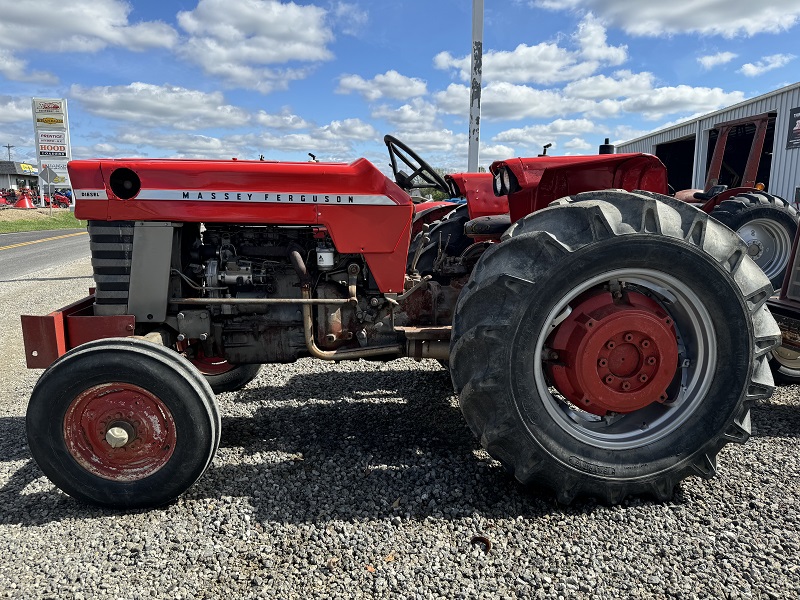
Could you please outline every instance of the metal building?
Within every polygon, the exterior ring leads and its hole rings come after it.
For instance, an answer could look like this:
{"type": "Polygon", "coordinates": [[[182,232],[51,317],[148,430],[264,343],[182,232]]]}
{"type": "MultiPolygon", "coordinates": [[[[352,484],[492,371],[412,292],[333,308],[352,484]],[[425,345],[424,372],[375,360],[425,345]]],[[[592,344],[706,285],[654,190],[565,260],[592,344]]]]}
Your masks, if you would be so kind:
{"type": "Polygon", "coordinates": [[[38,188],[38,170],[36,166],[26,163],[7,161],[0,161],[0,189],[13,189],[17,190],[27,188],[35,189],[38,188]]]}
{"type": "Polygon", "coordinates": [[[708,189],[707,175],[718,139],[727,137],[727,142],[717,160],[722,162],[719,183],[734,187],[745,184],[745,172],[752,148],[756,159],[751,161],[755,180],[764,184],[769,192],[796,204],[800,203],[800,81],[775,91],[753,98],[732,106],[617,145],[616,152],[644,152],[657,155],[667,167],[670,185],[676,190],[691,188],[708,189]],[[757,145],[760,141],[763,145],[759,153],[757,145]]]}

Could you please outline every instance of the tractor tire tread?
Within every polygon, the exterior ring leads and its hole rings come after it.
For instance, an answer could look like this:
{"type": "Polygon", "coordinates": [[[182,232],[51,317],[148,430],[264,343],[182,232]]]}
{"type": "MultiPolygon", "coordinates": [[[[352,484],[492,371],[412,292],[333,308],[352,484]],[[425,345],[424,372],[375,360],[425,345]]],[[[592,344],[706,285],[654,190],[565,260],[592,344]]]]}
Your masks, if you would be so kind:
{"type": "Polygon", "coordinates": [[[781,334],[765,305],[772,289],[762,272],[752,261],[742,260],[747,248],[736,234],[700,211],[670,197],[609,190],[566,197],[512,225],[500,244],[493,245],[482,257],[459,298],[455,313],[450,359],[451,374],[464,418],[483,446],[523,484],[540,483],[553,490],[559,502],[568,503],[578,496],[590,496],[611,504],[620,503],[627,495],[649,494],[662,501],[671,497],[675,486],[688,475],[712,476],[716,469],[715,456],[727,442],[743,443],[750,434],[750,409],[754,402],[768,398],[774,390],[767,365],[767,349],[778,343],[781,334]],[[514,316],[527,294],[536,294],[535,282],[557,270],[561,258],[604,239],[646,232],[696,247],[712,257],[721,270],[728,272],[752,321],[754,338],[761,341],[752,351],[750,373],[735,411],[730,415],[728,426],[706,441],[694,455],[667,470],[650,477],[626,480],[584,476],[553,458],[528,434],[504,381],[508,376],[504,349],[518,325],[514,316]]]}

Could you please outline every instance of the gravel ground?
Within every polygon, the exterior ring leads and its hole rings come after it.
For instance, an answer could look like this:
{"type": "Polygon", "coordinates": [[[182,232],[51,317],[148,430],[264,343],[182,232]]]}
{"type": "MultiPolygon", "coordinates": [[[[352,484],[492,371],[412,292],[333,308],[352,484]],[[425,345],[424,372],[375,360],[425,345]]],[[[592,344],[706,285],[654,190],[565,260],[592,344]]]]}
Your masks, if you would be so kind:
{"type": "Polygon", "coordinates": [[[51,486],[29,457],[24,430],[25,405],[39,372],[24,370],[18,314],[42,314],[76,299],[91,283],[88,259],[20,281],[0,281],[0,317],[4,362],[0,381],[0,598],[298,598],[321,597],[464,598],[795,598],[800,597],[800,451],[800,403],[796,386],[779,388],[770,401],[753,409],[754,436],[746,446],[726,447],[719,457],[719,475],[709,482],[693,478],[683,483],[669,504],[634,498],[614,508],[583,500],[568,507],[559,506],[548,492],[518,487],[479,447],[462,421],[446,372],[436,362],[347,363],[331,364],[310,360],[267,368],[243,391],[218,396],[223,416],[222,444],[212,466],[200,481],[175,503],[162,509],[124,513],[83,506],[51,486]]]}

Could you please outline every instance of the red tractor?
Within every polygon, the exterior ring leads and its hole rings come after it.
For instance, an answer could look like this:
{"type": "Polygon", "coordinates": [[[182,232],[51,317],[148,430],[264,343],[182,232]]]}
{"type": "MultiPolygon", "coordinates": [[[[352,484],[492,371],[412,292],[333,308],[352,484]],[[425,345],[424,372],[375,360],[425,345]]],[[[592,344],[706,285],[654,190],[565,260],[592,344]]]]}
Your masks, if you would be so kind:
{"type": "Polygon", "coordinates": [[[749,438],[751,404],[770,396],[773,386],[767,360],[781,333],[765,305],[773,289],[740,237],[695,207],[667,196],[666,169],[656,157],[638,154],[510,160],[491,166],[500,197],[490,191],[492,175],[441,176],[403,143],[387,135],[394,181],[363,158],[350,164],[134,159],[72,161],[69,165],[78,218],[88,220],[96,287],[89,297],[44,317],[22,317],[28,367],[46,368],[32,394],[26,419],[30,450],[41,469],[60,489],[84,501],[118,507],[152,506],[171,501],[194,483],[211,463],[220,440],[220,418],[213,391],[239,390],[256,376],[261,364],[289,362],[308,355],[324,360],[431,358],[448,365],[465,419],[486,450],[522,482],[550,487],[562,503],[584,495],[615,504],[631,493],[668,499],[677,483],[689,475],[713,476],[720,447],[749,438]],[[412,190],[432,187],[468,199],[465,205],[414,204],[412,190]]]}
{"type": "Polygon", "coordinates": [[[780,327],[782,334],[782,344],[773,350],[770,357],[770,364],[776,382],[788,384],[800,384],[800,263],[798,259],[798,249],[800,242],[800,236],[795,238],[791,253],[791,259],[788,266],[788,274],[778,295],[769,299],[768,305],[780,327]]]}

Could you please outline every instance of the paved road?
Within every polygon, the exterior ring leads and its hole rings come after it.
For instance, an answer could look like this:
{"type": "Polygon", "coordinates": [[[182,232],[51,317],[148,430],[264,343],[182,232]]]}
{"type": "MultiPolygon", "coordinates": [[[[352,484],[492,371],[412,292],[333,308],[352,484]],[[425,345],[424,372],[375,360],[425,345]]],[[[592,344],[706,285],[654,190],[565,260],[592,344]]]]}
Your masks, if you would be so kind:
{"type": "Polygon", "coordinates": [[[59,264],[90,256],[88,235],[85,229],[74,229],[70,230],[55,230],[5,234],[0,234],[0,283],[27,276],[43,269],[54,267],[59,264]]]}

